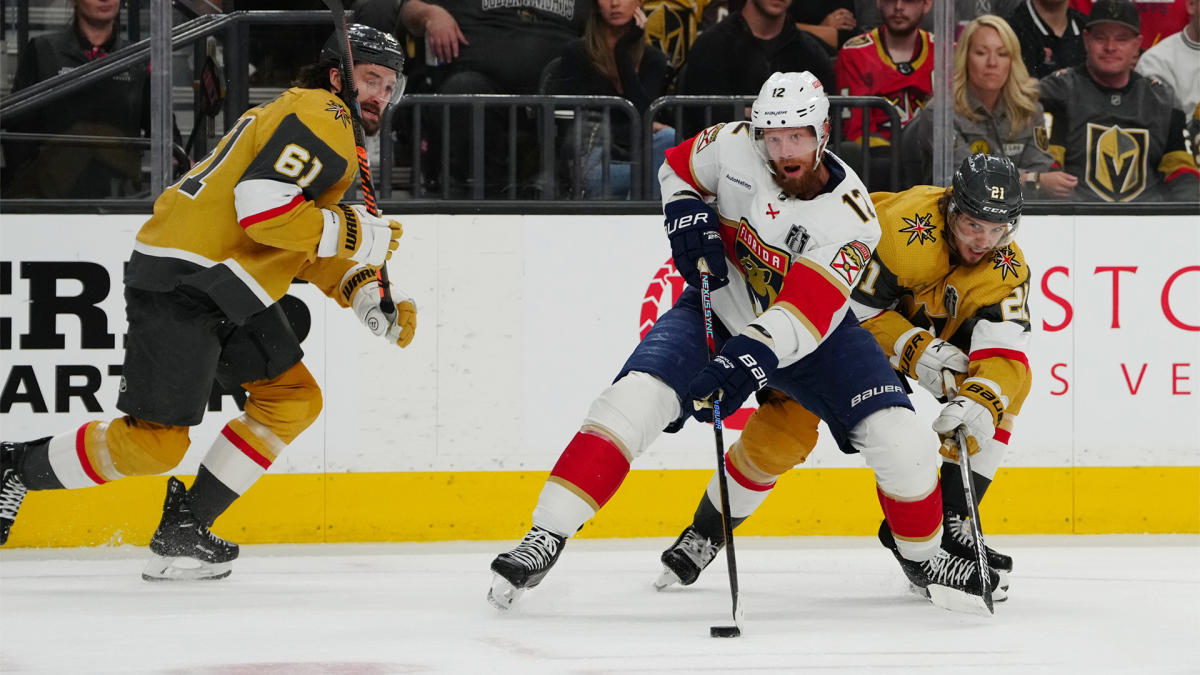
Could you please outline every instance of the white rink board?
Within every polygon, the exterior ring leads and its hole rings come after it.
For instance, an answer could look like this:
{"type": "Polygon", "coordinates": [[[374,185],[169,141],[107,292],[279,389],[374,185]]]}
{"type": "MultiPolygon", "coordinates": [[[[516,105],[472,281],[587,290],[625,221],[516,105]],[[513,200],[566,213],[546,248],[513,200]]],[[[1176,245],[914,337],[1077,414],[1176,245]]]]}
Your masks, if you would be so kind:
{"type": "MultiPolygon", "coordinates": [[[[354,317],[305,284],[292,287],[314,314],[304,360],[326,392],[323,416],[286,451],[272,470],[296,473],[343,472],[548,470],[581,421],[592,398],[611,380],[638,339],[642,303],[670,253],[658,218],[651,216],[462,216],[404,216],[405,236],[389,268],[395,284],[418,300],[418,334],[409,349],[399,350],[368,334],[354,317]]],[[[1019,239],[1034,272],[1031,303],[1035,330],[1029,355],[1036,380],[1014,435],[1006,467],[1189,466],[1200,464],[1200,217],[1030,217],[1024,218],[1019,239]]],[[[70,430],[88,420],[115,416],[117,378],[105,373],[122,362],[123,309],[120,274],[143,216],[6,215],[0,228],[0,368],[10,409],[0,415],[3,439],[27,439],[70,430]],[[60,279],[54,287],[60,312],[54,325],[64,337],[63,347],[21,349],[32,320],[49,321],[55,301],[31,301],[32,276],[46,275],[47,263],[95,263],[108,273],[109,293],[87,317],[94,334],[101,317],[115,338],[113,348],[82,348],[81,323],[62,300],[84,291],[80,282],[60,279]],[[104,412],[89,413],[80,397],[70,398],[58,413],[56,377],[66,366],[93,366],[102,378],[95,395],[104,412]],[[32,372],[48,412],[35,412],[26,400],[35,394],[15,374],[32,372]]],[[[692,424],[678,435],[663,435],[634,468],[707,468],[711,463],[712,437],[708,427],[692,424]]],[[[844,456],[824,436],[808,466],[859,467],[861,459],[844,456]]],[[[231,398],[191,435],[203,447],[235,412],[231,398]]],[[[938,406],[922,392],[916,398],[920,414],[931,420],[938,406]]],[[[194,471],[203,451],[192,451],[179,470],[194,471]]],[[[70,384],[83,387],[87,378],[75,374],[70,384]]]]}

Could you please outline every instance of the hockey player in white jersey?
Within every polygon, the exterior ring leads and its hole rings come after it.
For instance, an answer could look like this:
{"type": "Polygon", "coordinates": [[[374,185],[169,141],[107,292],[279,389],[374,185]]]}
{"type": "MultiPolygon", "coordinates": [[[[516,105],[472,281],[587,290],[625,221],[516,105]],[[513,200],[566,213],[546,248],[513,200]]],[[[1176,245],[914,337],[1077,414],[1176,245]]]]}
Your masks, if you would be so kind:
{"type": "MultiPolygon", "coordinates": [[[[677,431],[690,416],[710,423],[714,396],[723,410],[736,410],[750,394],[768,387],[785,393],[823,417],[844,451],[862,453],[877,475],[879,499],[902,556],[910,560],[951,562],[939,546],[942,505],[938,485],[936,437],[919,423],[881,348],[848,310],[849,294],[881,235],[867,190],[857,175],[825,147],[829,134],[829,104],[820,82],[808,72],[772,74],[752,106],[751,122],[715,125],[670,150],[659,175],[664,201],[665,226],[675,265],[689,284],[674,306],[658,320],[590,410],[553,468],[532,515],[533,527],[513,550],[500,554],[490,565],[495,577],[487,598],[497,607],[508,608],[524,590],[538,585],[556,562],[568,538],[611,499],[636,459],[662,431],[677,431]],[[701,261],[710,269],[717,357],[710,360],[699,293],[701,261]]],[[[979,569],[966,558],[953,561],[961,576],[950,584],[957,593],[979,585],[979,569]]],[[[730,466],[726,455],[727,471],[759,472],[753,465],[730,466]]],[[[754,508],[734,503],[731,515],[754,508]]],[[[998,577],[987,569],[992,589],[998,577]]]]}

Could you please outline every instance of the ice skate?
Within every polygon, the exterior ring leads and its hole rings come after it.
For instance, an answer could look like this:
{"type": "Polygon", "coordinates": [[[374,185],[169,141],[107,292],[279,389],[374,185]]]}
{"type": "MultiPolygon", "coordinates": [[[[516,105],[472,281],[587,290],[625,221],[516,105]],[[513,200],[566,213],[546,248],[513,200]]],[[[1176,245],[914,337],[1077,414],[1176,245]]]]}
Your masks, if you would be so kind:
{"type": "MultiPolygon", "coordinates": [[[[879,528],[878,535],[880,542],[892,552],[909,582],[909,590],[929,600],[938,606],[951,610],[990,613],[978,592],[979,584],[973,550],[966,554],[953,554],[942,548],[931,561],[919,562],[907,559],[900,554],[890,530],[885,520],[879,528]],[[931,590],[936,585],[937,589],[931,590]]],[[[994,570],[988,570],[992,587],[993,601],[998,602],[1006,599],[1006,592],[998,586],[999,574],[994,570]]]]}
{"type": "Polygon", "coordinates": [[[567,539],[535,525],[523,538],[517,547],[496,557],[490,567],[495,574],[488,596],[489,602],[499,609],[509,609],[523,593],[525,589],[536,587],[556,562],[567,539]]]}
{"type": "Polygon", "coordinates": [[[653,584],[658,591],[675,584],[690,585],[696,581],[701,571],[709,565],[723,547],[723,542],[711,541],[696,530],[694,526],[689,525],[671,546],[663,552],[660,559],[663,564],[663,569],[653,584]]]}
{"type": "MultiPolygon", "coordinates": [[[[943,524],[945,533],[943,538],[942,547],[962,557],[974,558],[975,554],[973,533],[971,526],[966,517],[956,513],[946,512],[943,524]]],[[[1010,556],[996,551],[985,544],[987,564],[999,573],[999,589],[1007,591],[1009,587],[1009,575],[1013,568],[1013,561],[1010,556]]],[[[1006,593],[1001,597],[996,597],[997,601],[1006,599],[1006,593]]]]}
{"type": "Polygon", "coordinates": [[[18,467],[25,450],[26,443],[2,442],[0,446],[0,545],[4,545],[7,541],[11,529],[27,491],[18,471],[18,467]]]}
{"type": "MultiPolygon", "coordinates": [[[[932,604],[949,610],[991,615],[991,610],[987,607],[980,592],[980,570],[973,557],[960,557],[941,548],[934,558],[920,563],[920,567],[929,583],[924,587],[932,604]]],[[[985,571],[988,575],[987,583],[992,592],[994,601],[1001,592],[998,588],[998,573],[990,568],[985,571]]]]}
{"type": "Polygon", "coordinates": [[[184,484],[172,476],[168,481],[162,519],[149,545],[153,557],[144,568],[142,578],[147,581],[208,580],[225,578],[231,574],[231,562],[238,557],[240,547],[235,543],[229,542],[215,535],[193,515],[187,502],[187,493],[184,484]]]}

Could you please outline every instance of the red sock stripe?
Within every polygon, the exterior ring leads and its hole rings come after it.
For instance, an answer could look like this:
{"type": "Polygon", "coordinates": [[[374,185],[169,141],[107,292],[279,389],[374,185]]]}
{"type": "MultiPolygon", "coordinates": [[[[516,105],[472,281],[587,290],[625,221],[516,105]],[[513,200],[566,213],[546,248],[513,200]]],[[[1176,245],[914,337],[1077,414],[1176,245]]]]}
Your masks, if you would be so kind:
{"type": "Polygon", "coordinates": [[[87,454],[86,447],[86,434],[88,427],[93,423],[89,422],[79,428],[76,435],[76,448],[77,456],[84,471],[87,476],[98,485],[108,482],[100,476],[93,468],[87,454]]]}
{"type": "Polygon", "coordinates": [[[942,517],[942,497],[939,489],[934,489],[930,495],[918,501],[899,501],[888,496],[877,488],[877,494],[886,519],[893,533],[900,538],[917,541],[926,540],[936,532],[942,517]]]}
{"type": "Polygon", "coordinates": [[[731,461],[728,452],[725,457],[725,464],[727,475],[735,482],[739,485],[749,490],[760,492],[768,492],[775,486],[774,482],[767,484],[762,484],[751,480],[741,473],[731,461]]]}
{"type": "Polygon", "coordinates": [[[577,487],[594,500],[598,507],[602,507],[615,493],[628,473],[630,465],[618,447],[611,441],[599,435],[580,431],[573,438],[561,455],[551,474],[577,487]]]}
{"type": "Polygon", "coordinates": [[[993,439],[1001,443],[1007,445],[1009,442],[1011,435],[1011,431],[1000,428],[996,428],[993,439]]]}
{"type": "Polygon", "coordinates": [[[260,453],[244,439],[242,438],[227,425],[221,431],[222,435],[250,459],[265,470],[269,469],[272,462],[266,457],[260,453]]]}

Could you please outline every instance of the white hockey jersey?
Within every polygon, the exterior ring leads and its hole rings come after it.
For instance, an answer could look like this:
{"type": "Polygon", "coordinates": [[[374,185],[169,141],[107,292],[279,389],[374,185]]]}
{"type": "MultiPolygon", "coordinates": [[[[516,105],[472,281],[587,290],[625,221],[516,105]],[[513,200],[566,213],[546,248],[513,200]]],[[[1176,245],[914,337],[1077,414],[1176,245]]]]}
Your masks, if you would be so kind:
{"type": "Polygon", "coordinates": [[[867,190],[858,175],[833,154],[826,152],[822,160],[832,176],[824,191],[808,201],[782,193],[765,161],[755,150],[751,125],[746,122],[715,125],[668,151],[659,175],[664,201],[683,189],[693,191],[705,198],[719,215],[729,270],[729,284],[712,293],[713,311],[734,335],[753,321],[771,334],[781,367],[792,364],[812,351],[837,327],[848,309],[848,298],[882,234],[867,190]]]}

